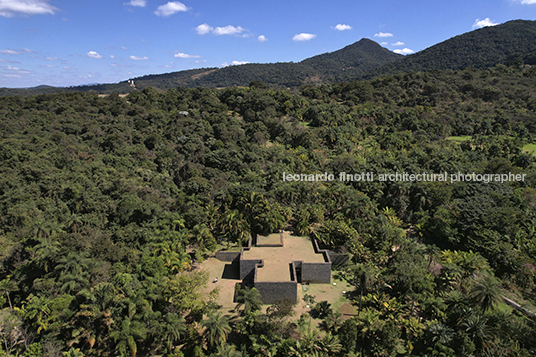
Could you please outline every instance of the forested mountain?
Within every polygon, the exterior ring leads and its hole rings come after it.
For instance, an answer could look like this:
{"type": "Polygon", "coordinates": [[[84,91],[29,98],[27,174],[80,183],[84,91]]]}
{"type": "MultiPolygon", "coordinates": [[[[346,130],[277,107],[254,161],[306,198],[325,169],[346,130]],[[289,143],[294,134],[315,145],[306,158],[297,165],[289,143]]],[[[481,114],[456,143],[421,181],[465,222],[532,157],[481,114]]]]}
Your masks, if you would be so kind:
{"type": "Polygon", "coordinates": [[[218,87],[245,86],[254,81],[259,81],[271,87],[297,87],[308,83],[317,84],[333,82],[345,78],[356,78],[377,67],[399,59],[403,57],[392,52],[382,47],[375,42],[367,39],[363,39],[355,43],[337,51],[316,56],[297,63],[248,64],[237,66],[231,66],[223,68],[209,68],[197,70],[183,71],[160,75],[153,75],[135,78],[136,87],[140,89],[151,87],[162,89],[170,89],[178,86],[187,87],[218,87]]]}
{"type": "Polygon", "coordinates": [[[296,63],[247,64],[222,68],[203,68],[134,78],[135,87],[129,85],[126,81],[116,84],[108,84],[63,88],[45,87],[41,86],[33,89],[16,89],[0,88],[0,95],[26,95],[57,92],[94,91],[101,93],[129,93],[137,89],[141,90],[148,87],[164,90],[180,87],[191,88],[200,87],[217,88],[235,86],[246,86],[255,81],[259,81],[271,87],[298,87],[305,84],[319,84],[370,78],[383,74],[392,74],[407,71],[424,71],[432,69],[463,69],[467,67],[487,68],[500,64],[517,63],[536,64],[536,21],[514,20],[497,26],[487,27],[457,36],[412,55],[404,56],[393,53],[371,40],[364,39],[335,52],[318,55],[296,63]]]}
{"type": "Polygon", "coordinates": [[[536,69],[512,64],[483,69],[442,70],[384,75],[368,81],[303,86],[299,91],[261,87],[175,88],[161,93],[150,87],[124,96],[79,92],[0,98],[0,356],[71,356],[341,356],[532,356],[536,350],[536,323],[532,314],[536,306],[536,166],[533,154],[524,151],[536,141],[536,69]],[[240,289],[236,313],[220,308],[215,299],[217,292],[207,293],[208,275],[191,266],[193,256],[200,262],[219,248],[243,244],[250,234],[275,232],[282,228],[317,238],[323,246],[348,252],[351,260],[335,274],[352,286],[343,299],[355,307],[355,314],[342,318],[335,301],[316,301],[303,317],[291,316],[294,307],[282,301],[262,313],[254,290],[240,289]],[[506,182],[450,181],[282,181],[283,172],[296,174],[373,172],[377,175],[435,173],[515,174],[525,178],[506,182]],[[502,303],[505,296],[524,306],[524,313],[502,303]]]}
{"type": "Polygon", "coordinates": [[[323,82],[332,82],[358,78],[367,73],[372,69],[404,58],[405,57],[390,51],[382,47],[374,41],[365,38],[340,50],[334,52],[318,55],[305,60],[300,63],[311,67],[319,73],[319,76],[323,82]]]}
{"type": "Polygon", "coordinates": [[[433,69],[463,69],[467,67],[482,68],[488,68],[500,64],[507,64],[511,62],[524,63],[532,65],[536,64],[536,21],[515,20],[496,26],[486,27],[460,35],[435,45],[417,53],[407,56],[401,61],[380,67],[367,74],[369,78],[382,73],[397,73],[408,70],[417,71],[423,71],[433,69]]]}

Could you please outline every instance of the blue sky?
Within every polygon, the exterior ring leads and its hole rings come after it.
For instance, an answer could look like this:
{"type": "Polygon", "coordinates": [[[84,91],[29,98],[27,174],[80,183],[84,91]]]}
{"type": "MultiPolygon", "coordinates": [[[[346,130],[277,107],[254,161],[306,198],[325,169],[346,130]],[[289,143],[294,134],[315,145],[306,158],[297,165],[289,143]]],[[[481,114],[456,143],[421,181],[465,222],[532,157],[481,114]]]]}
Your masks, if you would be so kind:
{"type": "Polygon", "coordinates": [[[243,63],[296,62],[321,53],[334,51],[364,38],[372,39],[390,50],[405,54],[416,52],[455,36],[483,26],[493,25],[516,19],[536,20],[536,0],[453,0],[449,1],[393,0],[359,1],[334,0],[330,1],[272,0],[241,1],[235,0],[185,0],[177,1],[153,0],[0,0],[0,87],[28,87],[40,85],[67,86],[94,83],[112,83],[147,74],[164,73],[202,67],[218,67],[243,63]]]}

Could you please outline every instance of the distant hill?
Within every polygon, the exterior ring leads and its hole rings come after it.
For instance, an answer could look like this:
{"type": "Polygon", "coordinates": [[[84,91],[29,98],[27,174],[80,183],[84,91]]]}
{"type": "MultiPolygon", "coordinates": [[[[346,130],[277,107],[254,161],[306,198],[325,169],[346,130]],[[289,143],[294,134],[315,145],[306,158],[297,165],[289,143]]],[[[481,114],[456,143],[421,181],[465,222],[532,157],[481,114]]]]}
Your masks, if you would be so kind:
{"type": "Polygon", "coordinates": [[[514,20],[495,26],[483,28],[459,35],[414,54],[406,56],[403,60],[391,63],[374,69],[367,74],[369,78],[381,74],[392,74],[410,70],[415,71],[424,71],[432,69],[463,69],[468,67],[481,68],[487,68],[502,64],[507,64],[513,61],[521,61],[528,64],[536,64],[536,21],[514,20]]]}
{"type": "Polygon", "coordinates": [[[233,86],[246,86],[253,81],[260,81],[269,86],[280,87],[295,87],[307,84],[320,84],[371,78],[383,74],[390,74],[408,71],[424,71],[434,69],[463,69],[467,67],[486,68],[513,62],[532,64],[536,64],[536,21],[515,20],[499,25],[475,30],[452,38],[412,55],[402,56],[389,51],[370,39],[364,39],[334,52],[321,54],[296,63],[291,62],[260,64],[249,64],[219,68],[202,68],[162,74],[156,74],[133,78],[134,86],[126,81],[115,84],[105,84],[64,88],[43,86],[27,89],[18,89],[0,88],[0,96],[9,95],[26,95],[57,92],[88,91],[96,91],[100,93],[125,93],[150,87],[162,90],[179,87],[206,87],[213,88],[233,86]]]}
{"type": "Polygon", "coordinates": [[[366,39],[361,40],[340,50],[315,56],[297,63],[290,62],[284,63],[256,64],[249,64],[219,68],[211,68],[187,71],[183,71],[160,75],[154,75],[134,78],[137,87],[142,88],[150,86],[162,89],[174,88],[178,86],[189,87],[213,87],[246,86],[253,81],[260,81],[271,86],[295,87],[308,83],[324,83],[338,81],[349,78],[353,79],[363,75],[374,68],[403,58],[403,56],[394,53],[382,47],[374,41],[366,39]]]}
{"type": "Polygon", "coordinates": [[[393,63],[399,60],[403,60],[404,56],[395,53],[381,46],[377,43],[369,39],[364,38],[359,41],[340,50],[315,56],[300,62],[302,64],[311,67],[321,76],[324,81],[338,81],[358,77],[369,72],[371,70],[387,63],[393,63]]]}
{"type": "Polygon", "coordinates": [[[56,87],[44,85],[28,88],[0,88],[0,96],[19,95],[26,96],[42,94],[77,92],[83,92],[94,91],[102,94],[121,93],[130,93],[136,89],[126,81],[115,84],[100,84],[65,87],[56,87]]]}

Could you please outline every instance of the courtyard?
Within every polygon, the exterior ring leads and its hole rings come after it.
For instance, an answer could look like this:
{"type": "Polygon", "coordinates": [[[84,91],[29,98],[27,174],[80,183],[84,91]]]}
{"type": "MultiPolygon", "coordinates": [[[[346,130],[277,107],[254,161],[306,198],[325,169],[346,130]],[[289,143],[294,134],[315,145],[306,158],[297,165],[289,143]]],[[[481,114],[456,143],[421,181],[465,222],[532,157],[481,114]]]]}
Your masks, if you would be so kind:
{"type": "Polygon", "coordinates": [[[284,247],[257,247],[253,246],[248,250],[244,250],[242,259],[246,260],[255,259],[262,259],[264,262],[264,266],[257,269],[257,281],[291,281],[290,268],[291,261],[304,261],[310,263],[323,263],[324,259],[322,254],[316,254],[310,239],[306,237],[300,237],[292,236],[287,233],[283,233],[284,247]]]}

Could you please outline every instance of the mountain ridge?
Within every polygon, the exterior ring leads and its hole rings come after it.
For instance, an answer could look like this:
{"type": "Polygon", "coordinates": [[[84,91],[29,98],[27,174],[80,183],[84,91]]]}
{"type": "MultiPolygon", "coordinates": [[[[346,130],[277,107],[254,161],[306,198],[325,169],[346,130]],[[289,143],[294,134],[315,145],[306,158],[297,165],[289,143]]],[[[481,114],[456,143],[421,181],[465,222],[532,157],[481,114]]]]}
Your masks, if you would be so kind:
{"type": "Polygon", "coordinates": [[[424,71],[432,69],[464,69],[468,67],[487,68],[500,64],[506,64],[512,61],[519,60],[536,64],[536,21],[524,20],[512,20],[499,25],[482,28],[458,35],[429,47],[414,54],[405,56],[404,60],[397,63],[389,64],[379,67],[369,73],[366,77],[371,78],[380,74],[392,74],[409,70],[416,71],[424,71]]]}
{"type": "Polygon", "coordinates": [[[216,88],[234,86],[247,86],[254,81],[260,81],[270,87],[297,87],[308,84],[318,85],[322,84],[366,79],[385,74],[392,74],[408,71],[426,71],[432,69],[463,69],[467,67],[488,68],[498,64],[519,63],[536,64],[536,21],[526,20],[513,20],[496,26],[482,28],[458,35],[411,55],[403,56],[386,49],[371,39],[364,38],[341,49],[317,55],[298,62],[254,63],[224,67],[201,68],[160,74],[150,74],[111,84],[85,85],[65,88],[42,86],[26,89],[0,88],[0,95],[26,95],[59,92],[86,91],[96,91],[100,93],[127,93],[149,87],[161,90],[179,87],[201,87],[216,88]],[[129,84],[134,81],[135,87],[129,84]]]}

